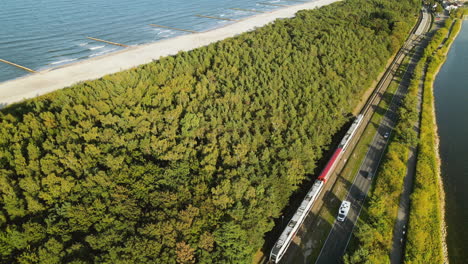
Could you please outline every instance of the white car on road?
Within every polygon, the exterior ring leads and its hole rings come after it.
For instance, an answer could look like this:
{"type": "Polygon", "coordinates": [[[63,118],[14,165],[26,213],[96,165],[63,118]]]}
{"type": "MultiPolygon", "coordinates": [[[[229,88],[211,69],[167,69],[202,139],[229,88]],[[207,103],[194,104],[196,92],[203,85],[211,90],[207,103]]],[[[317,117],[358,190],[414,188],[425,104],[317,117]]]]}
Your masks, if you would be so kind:
{"type": "Polygon", "coordinates": [[[340,207],[338,215],[337,220],[343,222],[345,220],[350,208],[351,203],[348,201],[343,201],[340,207]]]}

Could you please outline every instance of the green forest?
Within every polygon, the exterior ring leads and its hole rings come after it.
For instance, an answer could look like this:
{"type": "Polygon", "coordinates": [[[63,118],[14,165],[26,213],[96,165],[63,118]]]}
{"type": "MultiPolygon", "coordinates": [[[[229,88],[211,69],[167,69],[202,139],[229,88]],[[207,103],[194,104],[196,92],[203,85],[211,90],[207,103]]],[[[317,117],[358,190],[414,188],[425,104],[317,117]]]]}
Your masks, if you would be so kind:
{"type": "Polygon", "coordinates": [[[288,204],[289,198],[300,185],[312,179],[318,161],[330,146],[332,138],[350,118],[353,108],[405,39],[418,14],[419,0],[348,0],[318,9],[298,12],[295,18],[279,20],[262,28],[202,48],[161,59],[152,63],[93,81],[84,82],[69,88],[4,108],[0,113],[0,258],[2,263],[250,263],[253,255],[264,244],[264,234],[273,228],[274,221],[288,204]]]}

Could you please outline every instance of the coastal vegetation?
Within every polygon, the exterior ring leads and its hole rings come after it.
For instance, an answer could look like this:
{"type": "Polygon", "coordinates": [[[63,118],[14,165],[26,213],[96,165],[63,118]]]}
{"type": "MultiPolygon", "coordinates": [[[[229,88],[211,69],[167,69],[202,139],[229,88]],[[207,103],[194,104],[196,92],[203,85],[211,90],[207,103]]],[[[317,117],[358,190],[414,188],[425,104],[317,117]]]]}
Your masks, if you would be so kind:
{"type": "Polygon", "coordinates": [[[415,20],[419,5],[419,1],[349,0],[314,10],[300,12],[292,19],[279,20],[265,27],[189,52],[183,52],[137,68],[83,83],[0,110],[0,261],[8,263],[249,263],[254,252],[263,245],[263,235],[271,229],[292,193],[314,173],[317,161],[330,143],[333,135],[348,121],[353,108],[392,55],[401,45],[415,20]]]}
{"type": "Polygon", "coordinates": [[[437,130],[436,126],[434,109],[433,86],[434,79],[439,69],[445,60],[448,49],[458,33],[461,27],[461,19],[466,10],[461,9],[452,13],[450,18],[446,21],[445,26],[440,29],[435,34],[425,51],[425,56],[427,61],[424,82],[424,87],[421,118],[421,129],[419,137],[419,150],[418,154],[414,188],[411,198],[410,216],[407,237],[407,244],[405,248],[405,263],[444,263],[442,228],[442,215],[443,201],[441,198],[442,183],[440,179],[440,166],[438,158],[437,130]]]}

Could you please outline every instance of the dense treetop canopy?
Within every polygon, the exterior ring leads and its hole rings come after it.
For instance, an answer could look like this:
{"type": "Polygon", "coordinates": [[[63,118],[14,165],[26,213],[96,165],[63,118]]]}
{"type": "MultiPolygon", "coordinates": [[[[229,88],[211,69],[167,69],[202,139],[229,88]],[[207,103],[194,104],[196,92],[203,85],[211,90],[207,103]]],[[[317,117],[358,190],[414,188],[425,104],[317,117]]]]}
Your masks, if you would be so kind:
{"type": "Polygon", "coordinates": [[[0,114],[0,260],[9,263],[249,263],[254,252],[263,245],[263,235],[273,227],[273,219],[279,216],[297,186],[313,173],[317,161],[335,133],[346,123],[353,108],[392,54],[402,44],[418,10],[418,2],[411,0],[349,0],[314,10],[299,12],[295,18],[282,20],[248,33],[123,72],[87,82],[3,109],[0,114]]]}

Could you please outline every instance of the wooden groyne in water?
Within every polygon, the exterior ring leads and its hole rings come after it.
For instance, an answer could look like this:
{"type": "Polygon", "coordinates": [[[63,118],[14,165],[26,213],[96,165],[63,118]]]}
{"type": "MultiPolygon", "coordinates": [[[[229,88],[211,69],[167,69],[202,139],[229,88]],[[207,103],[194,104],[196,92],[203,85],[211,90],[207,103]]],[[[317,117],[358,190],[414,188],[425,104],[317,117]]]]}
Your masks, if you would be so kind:
{"type": "Polygon", "coordinates": [[[121,43],[112,42],[104,40],[91,37],[86,37],[86,38],[96,41],[107,43],[113,45],[124,47],[129,47],[128,45],[120,44],[121,43]]]}
{"type": "Polygon", "coordinates": [[[194,16],[205,18],[215,19],[219,20],[234,21],[238,21],[238,20],[226,18],[215,17],[202,15],[196,15],[194,16]]]}
{"type": "Polygon", "coordinates": [[[37,72],[29,68],[22,66],[6,60],[0,59],[0,62],[2,62],[16,67],[30,72],[35,73],[37,72]]]}

